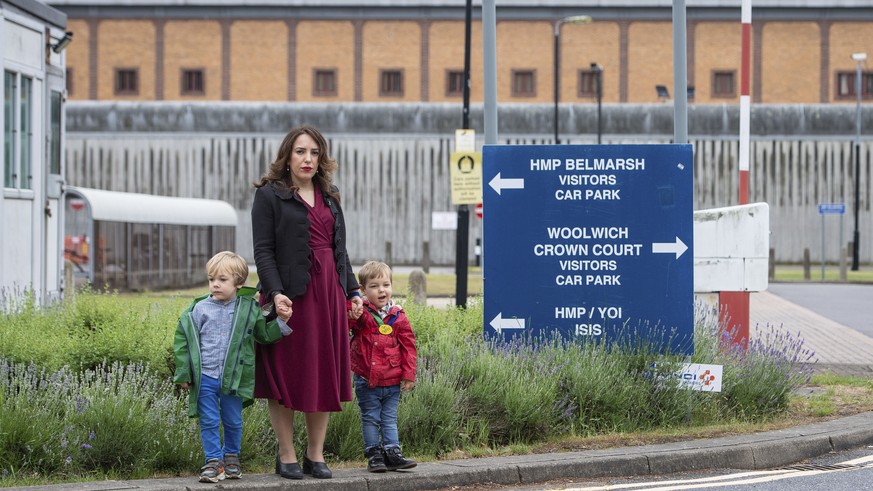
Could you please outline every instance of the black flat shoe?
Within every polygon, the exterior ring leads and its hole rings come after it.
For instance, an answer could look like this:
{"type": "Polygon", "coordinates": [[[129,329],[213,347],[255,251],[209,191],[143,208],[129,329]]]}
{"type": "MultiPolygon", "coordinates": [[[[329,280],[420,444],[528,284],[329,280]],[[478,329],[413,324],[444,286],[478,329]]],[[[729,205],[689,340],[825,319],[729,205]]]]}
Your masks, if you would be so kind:
{"type": "Polygon", "coordinates": [[[286,479],[303,479],[304,475],[303,471],[297,462],[291,463],[282,463],[278,455],[276,456],[276,468],[275,473],[286,479]]]}
{"type": "Polygon", "coordinates": [[[303,474],[311,474],[313,478],[324,479],[332,478],[332,473],[325,462],[314,462],[308,459],[308,457],[304,454],[302,470],[303,474]]]}

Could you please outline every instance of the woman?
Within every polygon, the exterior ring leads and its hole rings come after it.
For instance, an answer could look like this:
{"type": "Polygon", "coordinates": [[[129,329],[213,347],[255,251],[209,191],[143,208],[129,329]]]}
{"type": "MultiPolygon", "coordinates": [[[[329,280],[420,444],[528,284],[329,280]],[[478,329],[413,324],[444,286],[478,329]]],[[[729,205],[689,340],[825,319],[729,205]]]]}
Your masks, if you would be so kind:
{"type": "Polygon", "coordinates": [[[266,174],[257,182],[252,211],[254,257],[263,294],[276,304],[293,305],[294,313],[290,323],[295,332],[274,345],[257,345],[255,397],[267,398],[272,427],[278,439],[279,448],[275,472],[288,479],[301,479],[305,473],[320,479],[333,476],[325,463],[323,448],[330,412],[341,410],[341,402],[352,400],[346,298],[351,298],[353,311],[363,311],[359,288],[350,264],[346,248],[346,232],[337,188],[332,185],[331,175],[338,165],[328,157],[326,140],[315,127],[303,126],[291,130],[284,139],[266,174]],[[307,432],[307,447],[300,467],[294,446],[294,411],[304,412],[307,432]]]}

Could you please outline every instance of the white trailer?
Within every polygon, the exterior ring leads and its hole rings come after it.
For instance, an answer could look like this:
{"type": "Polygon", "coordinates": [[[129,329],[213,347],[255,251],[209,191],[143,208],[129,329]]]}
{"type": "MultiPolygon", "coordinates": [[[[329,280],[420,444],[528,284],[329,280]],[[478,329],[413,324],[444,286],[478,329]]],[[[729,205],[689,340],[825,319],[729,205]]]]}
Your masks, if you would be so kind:
{"type": "Polygon", "coordinates": [[[65,48],[73,35],[66,32],[67,19],[65,14],[38,0],[0,0],[0,69],[3,75],[3,90],[0,95],[3,111],[0,128],[3,138],[3,151],[0,155],[0,166],[3,170],[2,191],[0,195],[0,292],[3,298],[18,298],[22,292],[30,291],[42,305],[59,298],[63,292],[63,210],[62,201],[64,166],[63,162],[65,81],[65,48]]]}

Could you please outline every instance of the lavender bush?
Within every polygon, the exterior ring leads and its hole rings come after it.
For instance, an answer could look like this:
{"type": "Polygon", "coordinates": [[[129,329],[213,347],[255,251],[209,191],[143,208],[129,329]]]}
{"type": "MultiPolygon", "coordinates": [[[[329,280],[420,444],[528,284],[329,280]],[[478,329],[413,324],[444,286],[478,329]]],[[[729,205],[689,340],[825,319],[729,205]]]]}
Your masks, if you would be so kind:
{"type": "Polygon", "coordinates": [[[766,419],[787,409],[791,396],[796,390],[809,382],[817,360],[814,352],[805,347],[799,333],[793,334],[781,327],[770,324],[758,326],[759,336],[751,336],[746,352],[737,346],[731,346],[730,341],[734,336],[719,325],[717,311],[712,307],[698,304],[696,315],[698,323],[694,337],[701,339],[696,344],[695,359],[706,360],[701,363],[724,364],[724,380],[721,393],[717,395],[722,418],[733,418],[752,421],[766,419]]]}
{"type": "Polygon", "coordinates": [[[79,372],[63,368],[52,373],[33,364],[16,364],[0,359],[0,391],[4,396],[0,411],[0,463],[7,471],[24,478],[34,475],[49,476],[73,476],[110,470],[132,476],[146,476],[155,468],[171,470],[195,463],[200,450],[195,425],[185,415],[183,402],[174,395],[170,382],[158,376],[145,365],[114,363],[79,372]]]}

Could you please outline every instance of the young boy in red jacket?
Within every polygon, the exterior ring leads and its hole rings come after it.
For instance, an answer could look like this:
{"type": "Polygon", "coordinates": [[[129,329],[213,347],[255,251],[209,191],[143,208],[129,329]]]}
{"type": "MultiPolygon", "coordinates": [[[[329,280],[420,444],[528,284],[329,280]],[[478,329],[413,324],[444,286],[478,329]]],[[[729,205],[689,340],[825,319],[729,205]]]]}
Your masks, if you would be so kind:
{"type": "Polygon", "coordinates": [[[402,308],[392,302],[392,275],[390,267],[383,262],[369,261],[357,272],[364,297],[364,312],[356,317],[350,310],[351,350],[351,367],[354,374],[354,387],[362,418],[362,427],[365,455],[368,460],[368,471],[375,472],[412,468],[418,465],[415,461],[404,457],[401,452],[397,426],[397,412],[401,391],[409,391],[414,387],[416,370],[416,353],[415,338],[409,321],[402,308]]]}

